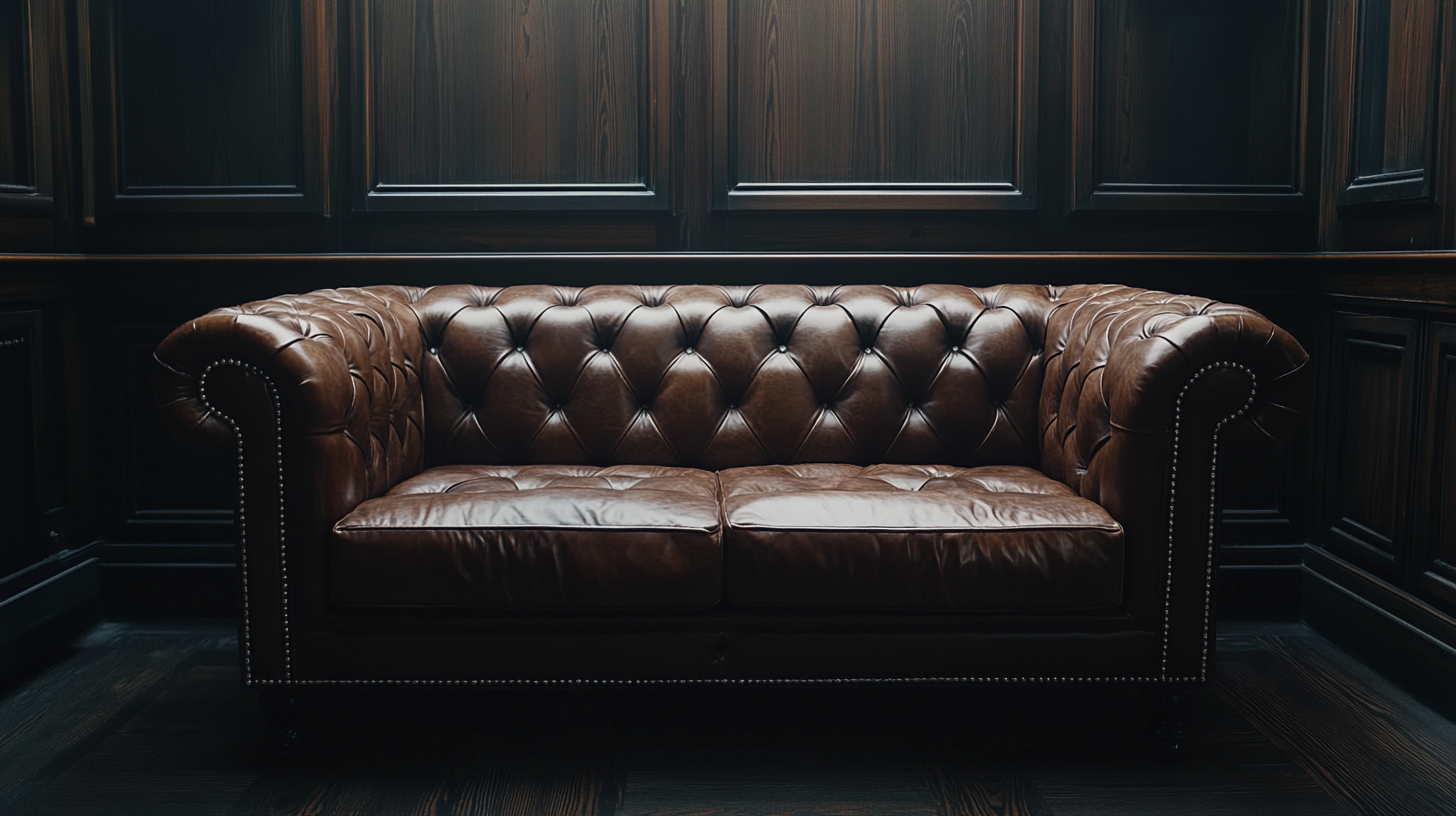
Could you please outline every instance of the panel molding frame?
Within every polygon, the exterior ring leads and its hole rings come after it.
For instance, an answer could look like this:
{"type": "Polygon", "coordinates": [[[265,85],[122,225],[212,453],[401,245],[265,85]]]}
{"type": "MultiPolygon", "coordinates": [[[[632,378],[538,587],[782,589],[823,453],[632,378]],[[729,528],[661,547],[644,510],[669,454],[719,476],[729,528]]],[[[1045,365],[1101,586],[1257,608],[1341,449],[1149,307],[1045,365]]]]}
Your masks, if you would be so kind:
{"type": "Polygon", "coordinates": [[[1070,193],[1069,211],[1101,210],[1124,211],[1298,211],[1309,207],[1307,171],[1312,9],[1310,0],[1299,0],[1299,36],[1293,138],[1291,164],[1292,184],[1234,184],[1098,182],[1097,177],[1097,0],[1071,0],[1070,64],[1071,126],[1069,165],[1070,193]]]}
{"type": "Polygon", "coordinates": [[[329,216],[330,143],[338,100],[330,85],[337,79],[335,4],[327,0],[299,0],[300,96],[300,185],[154,186],[125,187],[122,183],[118,52],[115,21],[117,0],[77,0],[80,51],[83,190],[83,224],[92,225],[97,215],[173,215],[181,213],[314,213],[329,216]]]}
{"type": "Polygon", "coordinates": [[[1411,571],[1413,586],[1420,594],[1444,607],[1449,612],[1456,611],[1456,564],[1441,558],[1441,536],[1456,536],[1456,529],[1443,529],[1443,503],[1440,496],[1450,494],[1456,475],[1447,468],[1444,455],[1456,442],[1456,399],[1448,399],[1456,387],[1456,324],[1445,320],[1433,320],[1428,323],[1426,337],[1426,376],[1424,402],[1425,415],[1421,427],[1423,438],[1418,450],[1419,472],[1413,483],[1415,490],[1413,544],[1412,556],[1417,560],[1411,571]]]}
{"type": "Polygon", "coordinates": [[[747,183],[736,181],[734,133],[735,67],[730,41],[734,40],[730,9],[737,0],[716,0],[711,3],[708,38],[711,55],[712,211],[778,210],[815,211],[966,210],[1035,210],[1037,205],[1040,21],[1038,0],[1017,0],[1017,112],[1015,176],[1014,182],[955,182],[947,183],[803,182],[747,183]]]}
{"type": "Polygon", "coordinates": [[[54,206],[53,129],[55,87],[57,71],[57,56],[64,53],[59,45],[63,37],[59,29],[63,14],[59,0],[20,0],[25,18],[24,36],[26,52],[27,97],[23,112],[30,141],[28,158],[31,184],[25,185],[0,185],[0,216],[48,217],[54,206]]]}
{"type": "Polygon", "coordinates": [[[1445,0],[1431,0],[1435,16],[1432,51],[1426,109],[1430,114],[1426,126],[1424,155],[1421,169],[1358,176],[1359,129],[1357,125],[1361,100],[1360,80],[1363,63],[1361,47],[1368,22],[1361,0],[1334,0],[1340,7],[1330,19],[1346,21],[1342,27],[1330,26],[1330,91],[1350,101],[1348,106],[1332,106],[1331,126],[1339,131],[1335,138],[1335,148],[1328,160],[1333,165],[1338,192],[1336,205],[1340,208],[1389,202],[1411,203],[1435,201],[1437,149],[1446,92],[1453,9],[1445,0]]]}
{"type": "Polygon", "coordinates": [[[1325,457],[1324,511],[1320,523],[1322,544],[1330,551],[1387,580],[1401,581],[1410,553],[1412,516],[1411,511],[1412,470],[1419,425],[1422,327],[1418,318],[1335,311],[1331,316],[1328,393],[1329,399],[1325,457]],[[1400,354],[1401,393],[1393,395],[1392,415],[1401,423],[1393,456],[1393,472],[1374,477],[1391,480],[1396,506],[1390,537],[1342,514],[1341,503],[1347,465],[1344,444],[1350,422],[1344,401],[1335,397],[1346,393],[1350,386],[1345,380],[1350,345],[1359,345],[1400,354]],[[1384,342],[1373,337],[1402,342],[1384,342]]]}
{"type": "Polygon", "coordinates": [[[598,211],[667,211],[672,209],[670,175],[672,148],[672,37],[670,0],[646,0],[643,71],[639,84],[639,160],[646,179],[641,183],[549,184],[545,183],[381,184],[377,172],[372,43],[370,4],[389,0],[352,0],[348,37],[353,52],[354,170],[352,205],[357,212],[598,211]]]}

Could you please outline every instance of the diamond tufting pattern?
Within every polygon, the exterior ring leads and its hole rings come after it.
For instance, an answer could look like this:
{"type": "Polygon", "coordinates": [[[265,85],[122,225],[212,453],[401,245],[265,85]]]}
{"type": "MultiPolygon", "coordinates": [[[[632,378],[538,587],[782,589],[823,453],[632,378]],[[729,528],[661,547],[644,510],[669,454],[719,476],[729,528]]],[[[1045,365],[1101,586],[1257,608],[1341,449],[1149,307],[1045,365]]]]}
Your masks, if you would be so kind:
{"type": "Polygon", "coordinates": [[[956,286],[848,286],[666,287],[600,286],[582,290],[537,285],[495,289],[463,285],[434,287],[414,303],[428,348],[424,381],[428,458],[431,463],[641,463],[712,469],[789,462],[1035,464],[1038,454],[1036,414],[1041,382],[1041,337],[1050,295],[1045,287],[1007,286],[979,290],[956,286]]]}

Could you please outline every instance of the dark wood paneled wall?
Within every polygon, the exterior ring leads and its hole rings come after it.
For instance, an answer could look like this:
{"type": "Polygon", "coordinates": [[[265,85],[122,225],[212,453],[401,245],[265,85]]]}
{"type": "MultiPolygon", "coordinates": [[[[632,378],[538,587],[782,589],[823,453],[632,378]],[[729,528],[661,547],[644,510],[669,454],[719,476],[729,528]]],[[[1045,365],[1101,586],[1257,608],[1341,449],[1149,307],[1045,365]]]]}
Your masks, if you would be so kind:
{"type": "Polygon", "coordinates": [[[472,2],[277,0],[240,4],[209,0],[0,0],[6,35],[0,45],[0,175],[36,189],[0,192],[0,249],[101,252],[896,251],[1213,251],[1408,250],[1456,246],[1453,163],[1452,0],[619,0],[472,2]]]}
{"type": "Polygon", "coordinates": [[[1307,206],[1303,181],[1305,92],[1307,87],[1308,3],[1298,0],[1086,0],[1075,5],[1074,61],[1077,138],[1073,149],[1076,174],[1075,207],[1141,210],[1301,210],[1307,206]]]}
{"type": "Polygon", "coordinates": [[[1031,209],[1036,203],[1038,4],[1032,0],[973,3],[966,0],[801,0],[737,0],[713,5],[715,207],[719,209],[811,210],[896,210],[1031,209]]]}

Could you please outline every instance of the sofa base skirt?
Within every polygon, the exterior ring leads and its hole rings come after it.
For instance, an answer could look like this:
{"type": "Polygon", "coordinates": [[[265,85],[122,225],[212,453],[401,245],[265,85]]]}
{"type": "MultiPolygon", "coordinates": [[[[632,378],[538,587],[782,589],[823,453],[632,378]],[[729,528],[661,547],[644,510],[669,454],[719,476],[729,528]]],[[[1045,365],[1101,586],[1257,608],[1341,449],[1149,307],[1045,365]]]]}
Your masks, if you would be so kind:
{"type": "Polygon", "coordinates": [[[1189,682],[1198,678],[1170,675],[1162,670],[1162,633],[1134,631],[988,633],[984,632],[702,632],[502,634],[498,633],[352,633],[295,631],[290,641],[287,676],[256,674],[245,666],[245,680],[251,684],[351,685],[394,684],[440,685],[883,682],[1189,682]]]}

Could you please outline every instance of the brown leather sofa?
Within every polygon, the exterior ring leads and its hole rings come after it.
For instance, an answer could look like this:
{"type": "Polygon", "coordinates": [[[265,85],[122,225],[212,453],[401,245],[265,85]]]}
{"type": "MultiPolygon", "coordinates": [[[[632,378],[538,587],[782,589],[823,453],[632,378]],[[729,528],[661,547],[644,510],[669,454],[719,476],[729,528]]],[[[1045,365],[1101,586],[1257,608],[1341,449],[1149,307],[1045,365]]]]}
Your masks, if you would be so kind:
{"type": "Polygon", "coordinates": [[[1274,445],[1289,435],[1306,403],[1307,354],[1284,331],[1242,306],[1117,286],[593,286],[589,287],[378,286],[281,297],[214,312],[178,328],[157,351],[159,394],[171,426],[185,439],[238,452],[242,671],[246,685],[601,683],[1112,682],[1176,685],[1206,680],[1212,667],[1218,453],[1274,445]]]}

